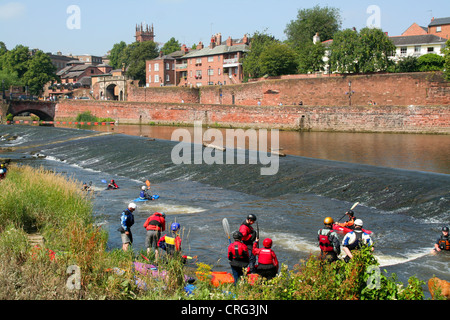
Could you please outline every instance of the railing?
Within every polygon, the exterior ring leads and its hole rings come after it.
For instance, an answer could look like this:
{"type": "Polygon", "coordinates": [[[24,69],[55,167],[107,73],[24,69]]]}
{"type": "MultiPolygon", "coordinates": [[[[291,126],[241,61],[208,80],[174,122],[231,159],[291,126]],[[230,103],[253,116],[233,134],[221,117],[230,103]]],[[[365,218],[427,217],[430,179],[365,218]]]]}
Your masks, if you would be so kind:
{"type": "Polygon", "coordinates": [[[225,59],[223,60],[223,64],[227,64],[238,63],[239,61],[239,59],[237,58],[231,58],[229,59],[225,59]]]}
{"type": "Polygon", "coordinates": [[[185,64],[176,64],[176,69],[186,69],[187,67],[187,63],[183,63],[185,64]]]}

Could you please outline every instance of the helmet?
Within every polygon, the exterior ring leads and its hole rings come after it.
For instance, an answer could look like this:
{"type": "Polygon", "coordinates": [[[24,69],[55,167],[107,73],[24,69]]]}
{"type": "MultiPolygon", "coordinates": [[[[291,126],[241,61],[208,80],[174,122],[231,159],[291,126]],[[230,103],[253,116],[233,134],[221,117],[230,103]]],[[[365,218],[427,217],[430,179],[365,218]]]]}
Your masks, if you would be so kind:
{"type": "Polygon", "coordinates": [[[180,224],[175,222],[171,224],[171,231],[175,231],[174,232],[179,230],[180,228],[180,224]]]}
{"type": "Polygon", "coordinates": [[[128,208],[131,209],[135,210],[137,207],[137,205],[136,204],[132,202],[133,203],[129,203],[128,208]]]}
{"type": "Polygon", "coordinates": [[[166,216],[164,212],[160,212],[160,213],[165,219],[166,216]]]}
{"type": "Polygon", "coordinates": [[[351,216],[354,216],[354,212],[351,210],[350,210],[345,213],[351,216]]]}
{"type": "Polygon", "coordinates": [[[142,185],[141,190],[145,190],[146,188],[147,187],[143,186],[142,185]]]}
{"type": "Polygon", "coordinates": [[[363,224],[363,221],[360,219],[356,219],[354,223],[356,227],[357,226],[361,226],[362,228],[363,224]]]}
{"type": "Polygon", "coordinates": [[[334,223],[334,222],[333,218],[329,217],[326,217],[324,220],[324,224],[326,225],[330,225],[334,223]]]}
{"type": "Polygon", "coordinates": [[[449,232],[449,227],[445,226],[442,228],[442,231],[447,232],[449,232]]]}
{"type": "Polygon", "coordinates": [[[247,220],[256,221],[257,218],[256,217],[254,214],[250,214],[247,216],[247,220]]]}
{"type": "Polygon", "coordinates": [[[270,238],[266,238],[265,240],[264,238],[263,245],[265,248],[271,248],[272,244],[272,240],[270,238]]]}
{"type": "Polygon", "coordinates": [[[233,232],[233,239],[239,240],[242,239],[243,236],[241,232],[240,231],[237,231],[233,232]]]}

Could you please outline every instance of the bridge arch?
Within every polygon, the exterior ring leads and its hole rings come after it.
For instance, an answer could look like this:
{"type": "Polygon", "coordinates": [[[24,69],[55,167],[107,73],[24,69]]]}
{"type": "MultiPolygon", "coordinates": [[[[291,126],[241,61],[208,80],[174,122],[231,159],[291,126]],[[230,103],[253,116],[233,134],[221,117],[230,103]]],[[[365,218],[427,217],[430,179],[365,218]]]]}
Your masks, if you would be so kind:
{"type": "Polygon", "coordinates": [[[56,103],[48,101],[10,101],[8,109],[6,114],[11,114],[14,116],[24,113],[28,112],[37,115],[41,120],[46,121],[53,121],[55,116],[55,109],[56,103]]]}

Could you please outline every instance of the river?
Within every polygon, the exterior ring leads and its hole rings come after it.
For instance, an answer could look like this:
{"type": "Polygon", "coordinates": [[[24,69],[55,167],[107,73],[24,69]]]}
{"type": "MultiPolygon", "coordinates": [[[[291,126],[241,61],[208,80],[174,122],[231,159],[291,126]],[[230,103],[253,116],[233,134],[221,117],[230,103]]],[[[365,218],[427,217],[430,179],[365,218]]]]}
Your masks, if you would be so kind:
{"type": "MultiPolygon", "coordinates": [[[[94,189],[94,213],[98,223],[109,232],[108,248],[121,248],[120,236],[117,230],[120,214],[130,201],[138,196],[140,188],[147,179],[151,181],[152,193],[160,195],[159,200],[138,204],[134,228],[134,249],[143,249],[145,236],[144,221],[154,211],[166,212],[168,222],[178,221],[183,227],[183,250],[187,255],[198,256],[198,261],[210,264],[216,270],[229,270],[226,254],[228,242],[222,227],[222,219],[227,218],[233,232],[250,212],[256,215],[262,238],[271,237],[279,260],[291,267],[312,254],[318,253],[317,230],[322,227],[324,218],[330,216],[338,221],[355,202],[361,202],[354,211],[356,216],[364,221],[364,227],[374,232],[375,255],[383,269],[390,273],[395,273],[404,284],[411,275],[426,281],[434,275],[450,281],[449,254],[430,255],[430,251],[443,225],[450,225],[450,136],[442,135],[308,132],[279,132],[279,148],[287,156],[279,158],[278,171],[271,175],[262,175],[263,162],[238,164],[225,163],[174,164],[172,152],[177,146],[185,146],[169,139],[175,129],[182,129],[194,136],[194,128],[124,125],[91,127],[87,129],[15,125],[0,125],[0,147],[4,148],[0,156],[34,166],[42,166],[75,178],[81,182],[92,182],[94,189]],[[121,189],[106,192],[102,180],[115,179],[121,189]],[[18,136],[11,140],[5,139],[13,135],[18,136]]],[[[207,150],[213,157],[226,159],[223,151],[206,148],[192,149],[192,160],[199,151],[204,156],[207,150]]],[[[258,158],[255,150],[246,150],[245,159],[258,158]]]]}

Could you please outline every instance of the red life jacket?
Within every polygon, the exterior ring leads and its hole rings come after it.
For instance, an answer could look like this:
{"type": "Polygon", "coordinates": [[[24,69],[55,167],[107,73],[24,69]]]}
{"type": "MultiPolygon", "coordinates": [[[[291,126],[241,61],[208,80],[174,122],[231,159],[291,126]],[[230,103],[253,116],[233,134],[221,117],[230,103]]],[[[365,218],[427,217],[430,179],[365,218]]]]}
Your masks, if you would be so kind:
{"type": "Polygon", "coordinates": [[[326,252],[330,252],[334,250],[333,246],[330,241],[329,238],[329,236],[331,232],[331,230],[325,235],[319,235],[319,246],[321,250],[322,251],[326,252]]]}
{"type": "Polygon", "coordinates": [[[264,248],[262,249],[261,249],[259,254],[258,257],[258,263],[261,264],[274,264],[272,250],[268,248],[264,248]]]}

